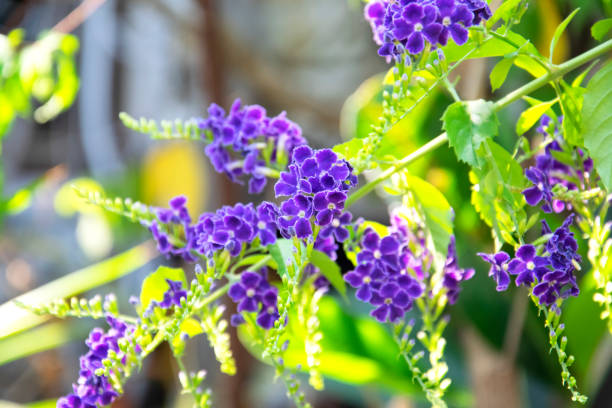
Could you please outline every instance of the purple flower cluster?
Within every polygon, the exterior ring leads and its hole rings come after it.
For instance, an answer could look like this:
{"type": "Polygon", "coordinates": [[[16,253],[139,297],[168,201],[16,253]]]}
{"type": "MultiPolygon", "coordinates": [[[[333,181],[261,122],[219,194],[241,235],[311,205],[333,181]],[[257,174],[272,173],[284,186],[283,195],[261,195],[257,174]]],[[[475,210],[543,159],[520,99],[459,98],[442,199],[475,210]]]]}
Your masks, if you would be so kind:
{"type": "MultiPolygon", "coordinates": [[[[584,181],[585,174],[592,172],[593,166],[593,162],[591,158],[585,158],[582,162],[582,169],[575,168],[567,164],[562,163],[553,156],[554,152],[562,152],[563,139],[557,129],[561,127],[562,117],[559,121],[558,127],[549,116],[544,115],[541,120],[537,131],[545,137],[552,137],[552,141],[546,146],[544,153],[536,156],[536,165],[531,167],[525,171],[526,176],[534,185],[524,190],[523,194],[528,204],[532,206],[535,206],[542,202],[542,211],[549,213],[553,211],[557,213],[561,212],[566,208],[566,204],[562,201],[554,199],[552,189],[556,184],[560,184],[564,186],[569,190],[575,190],[579,188],[572,180],[584,181]]],[[[582,158],[583,152],[578,149],[578,153],[582,158]]]]}
{"type": "Polygon", "coordinates": [[[190,262],[194,262],[195,258],[191,252],[194,248],[195,238],[195,233],[188,210],[186,206],[187,198],[181,195],[170,200],[169,204],[170,208],[155,208],[154,212],[157,216],[157,220],[152,221],[148,227],[157,243],[157,247],[160,252],[167,256],[179,256],[190,262]],[[170,237],[177,237],[183,241],[182,245],[173,241],[170,237]]]}
{"type": "Polygon", "coordinates": [[[293,152],[291,163],[286,171],[280,174],[280,178],[275,185],[276,197],[285,196],[292,197],[281,203],[278,221],[281,233],[286,237],[296,236],[301,239],[305,239],[313,235],[312,220],[321,228],[321,234],[323,238],[334,236],[339,242],[343,242],[348,236],[346,226],[351,220],[351,215],[343,211],[345,202],[347,198],[346,192],[357,183],[357,177],[353,174],[351,165],[345,160],[341,159],[330,149],[314,150],[307,146],[299,146],[293,152]]]}
{"type": "Polygon", "coordinates": [[[280,316],[278,311],[277,298],[277,289],[268,282],[265,270],[258,273],[246,271],[241,274],[240,280],[231,286],[228,293],[234,302],[238,304],[237,309],[238,313],[231,316],[231,324],[235,326],[244,323],[244,317],[240,314],[243,312],[257,312],[257,316],[256,321],[258,325],[267,330],[273,327],[275,322],[280,316]]]}
{"type": "Polygon", "coordinates": [[[389,58],[394,57],[399,58],[407,52],[413,55],[421,53],[427,46],[431,49],[447,44],[449,36],[459,45],[464,44],[468,38],[467,28],[491,17],[491,12],[486,2],[481,0],[375,0],[367,4],[364,13],[371,26],[375,41],[380,47],[378,51],[379,55],[389,58]]]}
{"type": "Polygon", "coordinates": [[[392,231],[389,235],[382,238],[373,230],[368,228],[364,233],[361,243],[361,250],[357,255],[357,265],[355,269],[344,276],[345,281],[357,289],[356,296],[359,300],[369,303],[376,307],[370,314],[381,322],[398,322],[412,306],[414,299],[420,297],[423,293],[423,286],[415,276],[419,273],[410,268],[410,260],[415,259],[401,230],[392,231]]]}
{"type": "Polygon", "coordinates": [[[237,256],[241,251],[244,244],[250,244],[258,238],[262,246],[273,244],[276,240],[278,209],[273,203],[264,202],[255,208],[251,203],[245,205],[240,203],[233,206],[225,206],[213,213],[205,213],[201,215],[198,223],[194,226],[196,239],[196,247],[199,252],[210,258],[215,252],[225,249],[233,256],[237,256]]]}
{"type": "Polygon", "coordinates": [[[533,295],[538,297],[540,304],[548,306],[553,305],[559,298],[563,299],[572,296],[577,296],[579,292],[574,272],[581,259],[577,252],[578,246],[573,234],[569,229],[574,215],[570,215],[561,226],[553,232],[544,220],[542,234],[550,234],[551,236],[544,246],[543,251],[545,256],[537,256],[538,250],[534,245],[528,244],[520,246],[516,251],[516,255],[513,260],[507,253],[502,251],[492,255],[479,253],[484,260],[492,265],[488,276],[493,276],[497,284],[497,291],[506,290],[510,282],[510,275],[516,275],[515,284],[531,287],[533,295]]]}
{"type": "Polygon", "coordinates": [[[299,126],[287,118],[285,112],[273,118],[268,117],[264,108],[258,105],[243,106],[238,98],[233,104],[227,116],[221,107],[213,103],[208,109],[209,117],[200,121],[199,126],[204,132],[204,136],[209,145],[205,148],[205,152],[211,161],[216,171],[227,175],[232,181],[241,183],[242,176],[250,176],[248,187],[250,193],[260,193],[267,183],[266,174],[266,166],[285,168],[284,163],[278,161],[290,156],[295,147],[306,143],[299,126]]]}
{"type": "Polygon", "coordinates": [[[118,356],[122,356],[118,343],[120,339],[132,336],[135,327],[109,315],[106,320],[111,328],[106,332],[99,328],[93,329],[86,341],[89,351],[80,358],[80,375],[77,383],[73,385],[73,393],[60,398],[57,403],[57,408],[95,408],[99,406],[108,406],[119,394],[113,388],[108,378],[103,375],[95,375],[96,370],[104,368],[103,362],[108,356],[109,351],[114,351],[118,356]]]}

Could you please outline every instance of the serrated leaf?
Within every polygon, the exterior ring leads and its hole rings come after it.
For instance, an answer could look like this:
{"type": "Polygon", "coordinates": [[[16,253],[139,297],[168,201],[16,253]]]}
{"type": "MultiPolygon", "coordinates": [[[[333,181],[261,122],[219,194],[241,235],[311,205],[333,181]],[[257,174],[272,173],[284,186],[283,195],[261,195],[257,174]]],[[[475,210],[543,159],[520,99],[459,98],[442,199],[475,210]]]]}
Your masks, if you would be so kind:
{"type": "Polygon", "coordinates": [[[141,313],[148,308],[152,301],[163,301],[164,293],[170,288],[166,280],[167,279],[174,281],[181,281],[186,288],[187,286],[186,278],[183,269],[179,268],[172,268],[164,266],[160,266],[156,271],[152,273],[144,279],[141,290],[140,297],[141,313]]]}
{"type": "Polygon", "coordinates": [[[591,34],[596,41],[601,41],[605,36],[609,32],[612,30],[612,17],[607,19],[601,20],[595,23],[591,28],[591,34]]]}
{"type": "Polygon", "coordinates": [[[602,181],[609,191],[612,187],[612,136],[612,62],[608,62],[605,66],[601,68],[589,82],[585,92],[582,112],[583,116],[583,129],[584,143],[590,154],[594,162],[595,167],[602,181]]]}
{"type": "Polygon", "coordinates": [[[516,134],[521,135],[528,131],[541,117],[544,113],[552,107],[552,106],[558,101],[554,100],[549,102],[543,102],[536,105],[532,106],[524,111],[520,116],[517,122],[516,127],[516,134]]]}
{"type": "Polygon", "coordinates": [[[321,273],[340,294],[345,295],[346,293],[346,286],[339,266],[324,253],[317,250],[313,250],[310,258],[310,262],[319,269],[321,273]]]}
{"type": "Polygon", "coordinates": [[[502,86],[506,79],[510,69],[514,62],[514,58],[504,58],[497,63],[492,70],[490,74],[490,80],[492,91],[494,91],[498,89],[502,86]]]}
{"type": "Polygon", "coordinates": [[[556,45],[559,40],[561,36],[564,32],[568,25],[581,8],[577,8],[567,17],[558,25],[553,35],[550,45],[549,53],[549,57],[550,61],[553,61],[553,56],[556,45]]]}
{"type": "Polygon", "coordinates": [[[474,101],[464,101],[456,102],[448,107],[443,116],[443,128],[447,133],[449,140],[449,144],[453,147],[458,158],[474,167],[479,168],[484,163],[477,153],[482,142],[497,135],[498,129],[498,121],[494,109],[494,103],[482,100],[476,100],[474,101]]]}

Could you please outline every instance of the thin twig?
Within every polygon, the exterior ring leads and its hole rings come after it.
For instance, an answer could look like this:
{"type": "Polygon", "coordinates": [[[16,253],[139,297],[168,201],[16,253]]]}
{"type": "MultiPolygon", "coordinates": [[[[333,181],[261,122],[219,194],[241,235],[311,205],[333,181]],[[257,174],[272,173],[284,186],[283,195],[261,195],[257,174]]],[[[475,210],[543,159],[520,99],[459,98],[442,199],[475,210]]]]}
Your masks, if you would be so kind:
{"type": "Polygon", "coordinates": [[[107,1],[105,0],[85,0],[51,29],[53,31],[67,34],[72,32],[77,28],[92,14],[102,5],[107,1]]]}

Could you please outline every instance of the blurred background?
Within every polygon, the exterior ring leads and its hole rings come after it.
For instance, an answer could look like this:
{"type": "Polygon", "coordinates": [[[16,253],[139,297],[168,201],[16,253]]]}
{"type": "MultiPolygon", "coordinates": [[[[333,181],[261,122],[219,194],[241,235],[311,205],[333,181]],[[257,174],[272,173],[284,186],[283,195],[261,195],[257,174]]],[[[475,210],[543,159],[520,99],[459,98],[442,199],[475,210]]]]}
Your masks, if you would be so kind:
{"type": "MultiPolygon", "coordinates": [[[[3,139],[4,195],[9,196],[30,184],[22,204],[4,218],[0,233],[0,303],[78,270],[81,291],[105,284],[86,294],[115,292],[127,311],[129,295],[138,293],[143,278],[160,264],[180,264],[158,257],[145,229],[86,205],[72,191],[71,184],[162,206],[174,195],[187,194],[191,211],[197,214],[239,201],[254,200],[210,167],[199,143],[151,140],[124,128],[118,120],[118,112],[158,119],[204,117],[208,104],[214,101],[227,108],[237,96],[246,104],[262,104],[272,116],[286,109],[288,117],[300,124],[307,139],[316,147],[329,146],[365,133],[380,111],[382,75],[389,67],[377,56],[370,29],[362,16],[362,4],[356,0],[84,0],[92,13],[87,19],[74,15],[66,24],[80,42],[75,64],[80,83],[74,104],[66,111],[42,125],[29,118],[15,120],[3,139]]],[[[479,250],[491,251],[490,236],[470,203],[468,167],[457,163],[451,151],[445,148],[413,164],[411,170],[440,188],[454,207],[460,265],[477,269],[476,277],[465,284],[459,302],[451,309],[447,354],[453,386],[449,395],[450,406],[509,407],[565,407],[570,399],[561,385],[556,359],[548,354],[546,332],[524,293],[515,289],[503,294],[496,293],[485,264],[474,254],[479,250]]],[[[323,347],[346,349],[356,357],[330,370],[323,393],[307,390],[314,407],[427,407],[402,364],[385,344],[385,331],[372,325],[362,305],[328,301],[322,327],[326,335],[323,347]]],[[[21,406],[54,406],[54,399],[69,392],[78,374],[78,356],[87,349],[83,341],[96,322],[75,319],[49,321],[19,335],[0,339],[0,399],[21,406]]],[[[568,301],[564,316],[577,378],[593,407],[612,407],[612,341],[592,299],[593,282],[583,281],[581,297],[568,301]]],[[[206,367],[216,407],[289,407],[281,382],[274,382],[273,370],[251,357],[232,332],[232,346],[237,358],[238,374],[232,378],[219,373],[207,341],[200,337],[188,343],[192,368],[206,367]]],[[[556,25],[576,7],[581,7],[555,54],[562,61],[595,45],[588,31],[593,22],[610,15],[610,0],[534,0],[517,30],[534,41],[544,54],[556,25]]],[[[188,407],[191,398],[180,395],[170,351],[161,346],[127,385],[125,395],[114,407],[188,407]]],[[[0,33],[23,27],[27,44],[68,16],[82,2],[70,0],[0,0],[0,33]]],[[[440,92],[427,100],[388,135],[397,145],[389,154],[402,157],[441,132],[440,116],[451,99],[440,92]]],[[[495,61],[470,61],[459,69],[459,93],[463,99],[495,99],[531,79],[514,67],[506,84],[492,95],[487,76],[495,61]]],[[[386,204],[372,194],[354,207],[356,215],[387,224],[386,204]]],[[[514,122],[525,105],[518,102],[501,113],[501,143],[511,150],[515,141],[514,122]]],[[[535,97],[551,97],[549,90],[541,90],[535,97]]]]}

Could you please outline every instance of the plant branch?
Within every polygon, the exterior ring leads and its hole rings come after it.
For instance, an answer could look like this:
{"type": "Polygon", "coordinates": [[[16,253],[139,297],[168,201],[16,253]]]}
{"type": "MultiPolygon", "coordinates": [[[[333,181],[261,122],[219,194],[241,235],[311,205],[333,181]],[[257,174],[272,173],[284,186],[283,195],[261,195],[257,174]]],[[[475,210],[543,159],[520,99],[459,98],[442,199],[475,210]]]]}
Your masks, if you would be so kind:
{"type": "MultiPolygon", "coordinates": [[[[606,53],[612,50],[612,40],[609,40],[562,64],[554,66],[551,72],[532,81],[515,90],[499,100],[494,105],[494,110],[498,111],[504,108],[513,102],[534,91],[559,78],[565,74],[606,53]]],[[[400,160],[394,165],[382,172],[379,176],[367,183],[350,195],[346,202],[347,207],[351,205],[374,189],[379,184],[397,172],[405,168],[411,163],[416,160],[446,143],[448,141],[448,137],[446,133],[442,133],[412,153],[400,160]]]]}

